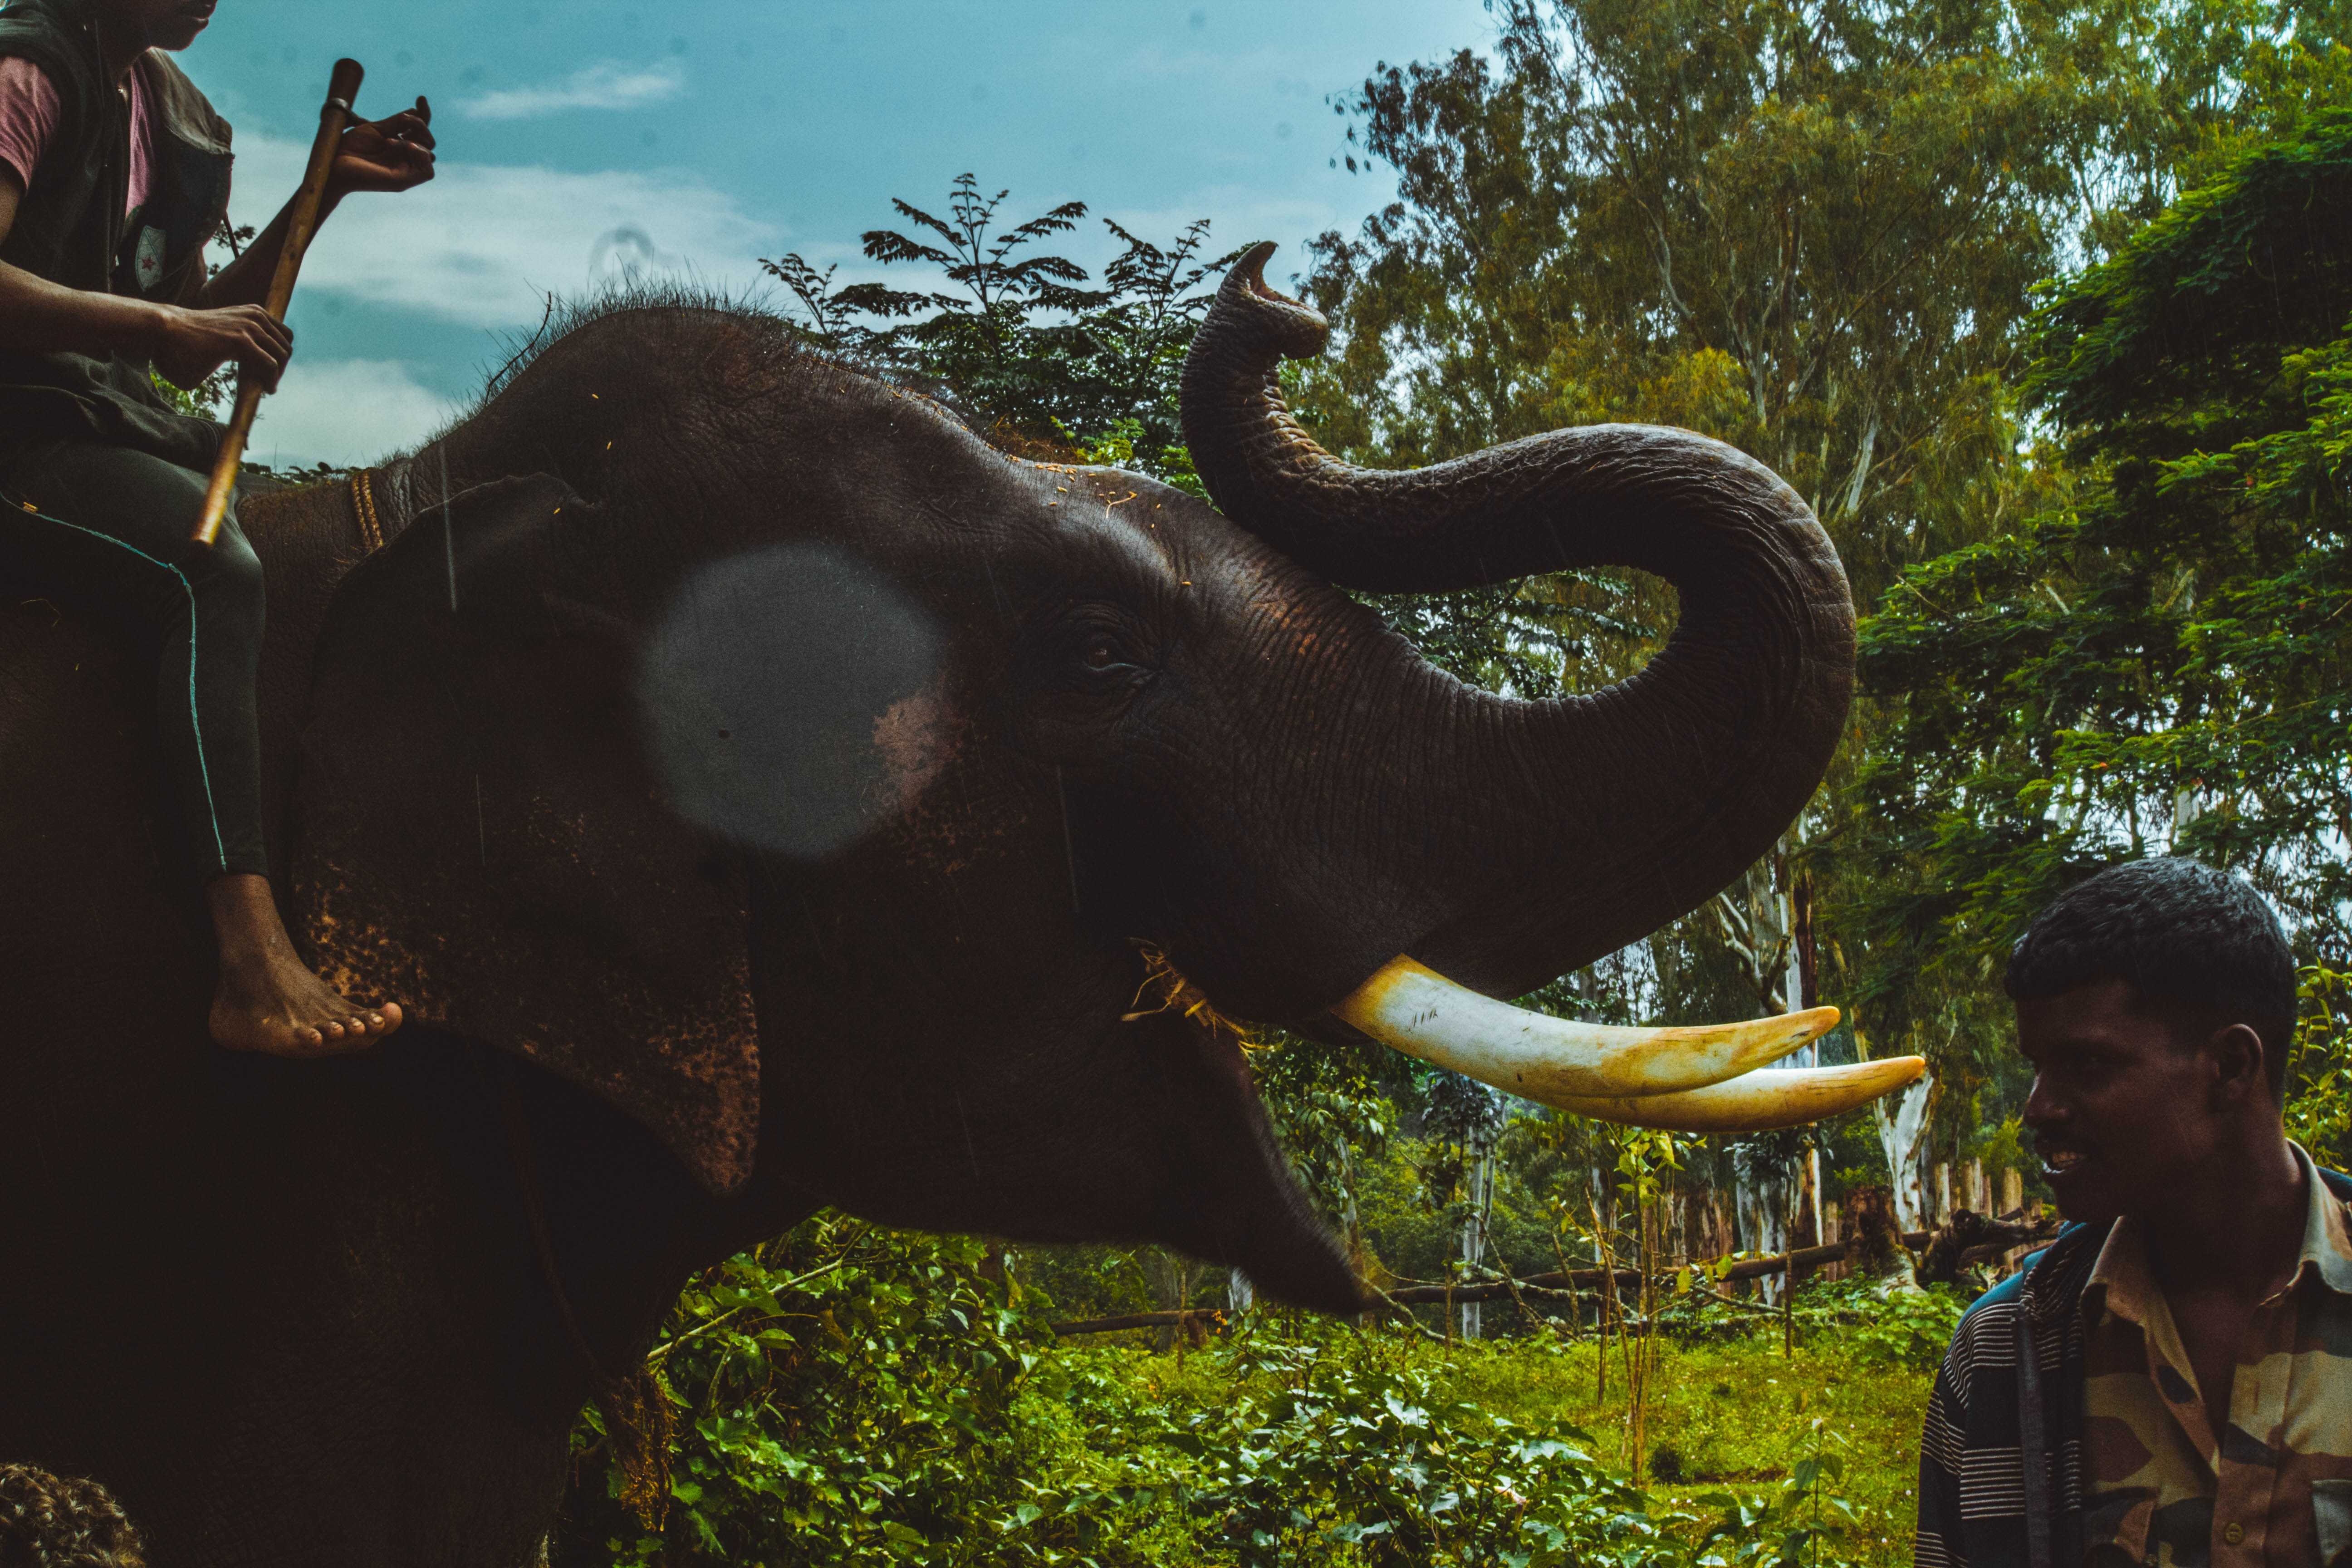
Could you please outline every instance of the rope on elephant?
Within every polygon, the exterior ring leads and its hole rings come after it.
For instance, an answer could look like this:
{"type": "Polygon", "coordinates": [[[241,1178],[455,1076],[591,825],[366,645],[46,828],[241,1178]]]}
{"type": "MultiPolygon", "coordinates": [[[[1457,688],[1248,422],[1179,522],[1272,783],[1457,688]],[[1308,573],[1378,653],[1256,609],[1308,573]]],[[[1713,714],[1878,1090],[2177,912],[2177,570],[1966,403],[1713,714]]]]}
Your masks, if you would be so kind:
{"type": "Polygon", "coordinates": [[[353,473],[351,482],[353,508],[370,554],[380,551],[385,543],[373,490],[373,469],[362,468],[353,473]]]}
{"type": "Polygon", "coordinates": [[[1140,942],[1134,943],[1145,964],[1145,974],[1128,1012],[1122,1015],[1121,1022],[1134,1022],[1173,1009],[1213,1030],[1231,1034],[1246,1048],[1253,1048],[1258,1042],[1248,1028],[1219,1013],[1203,992],[1185,977],[1157,946],[1140,942]],[[1156,998],[1151,1005],[1145,1005],[1147,997],[1156,998]]]}
{"type": "Polygon", "coordinates": [[[614,1462],[623,1479],[620,1501],[635,1512],[649,1531],[659,1531],[665,1524],[671,1496],[672,1449],[676,1435],[676,1410],[652,1367],[641,1365],[630,1373],[604,1383],[595,1394],[614,1462]]]}

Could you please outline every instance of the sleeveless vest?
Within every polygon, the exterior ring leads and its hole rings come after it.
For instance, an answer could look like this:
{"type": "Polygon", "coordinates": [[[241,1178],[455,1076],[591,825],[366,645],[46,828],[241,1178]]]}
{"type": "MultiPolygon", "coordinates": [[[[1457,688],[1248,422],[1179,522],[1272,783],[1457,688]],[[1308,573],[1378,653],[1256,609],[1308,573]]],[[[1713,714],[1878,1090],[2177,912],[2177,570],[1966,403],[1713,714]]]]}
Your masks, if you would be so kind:
{"type": "MultiPolygon", "coordinates": [[[[123,221],[131,154],[129,108],[104,68],[95,19],[81,0],[8,0],[0,6],[0,58],[21,57],[42,69],[59,94],[59,121],[0,252],[0,259],[66,288],[192,304],[209,279],[204,248],[226,216],[231,168],[230,129],[178,68],[160,52],[150,50],[134,64],[152,127],[150,194],[133,225],[123,221]]],[[[0,458],[26,444],[65,436],[133,447],[192,468],[208,468],[219,443],[216,425],[176,413],[153,385],[144,359],[14,352],[0,343],[0,458]]]]}

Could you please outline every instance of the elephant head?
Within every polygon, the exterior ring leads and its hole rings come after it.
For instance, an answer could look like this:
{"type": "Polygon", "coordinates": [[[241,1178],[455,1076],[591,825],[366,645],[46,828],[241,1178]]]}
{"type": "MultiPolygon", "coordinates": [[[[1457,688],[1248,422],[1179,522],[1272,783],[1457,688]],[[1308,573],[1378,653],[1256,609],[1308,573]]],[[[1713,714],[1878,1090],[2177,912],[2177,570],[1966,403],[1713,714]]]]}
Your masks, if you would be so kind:
{"type": "Polygon", "coordinates": [[[312,945],[339,979],[406,999],[420,1015],[541,1059],[647,1120],[716,1194],[788,1188],[887,1221],[1038,1239],[1154,1239],[1243,1268],[1275,1295],[1345,1309],[1358,1287],[1286,1173],[1226,1016],[1328,1033],[1351,1026],[1558,1098],[1692,1089],[1790,1048],[1821,1023],[1693,1038],[1559,1037],[1490,1005],[1642,935],[1707,898],[1773,841],[1824,772],[1849,697],[1853,616],[1839,563],[1804,504],[1759,463],[1692,433],[1620,426],[1560,432],[1414,473],[1370,474],[1334,462],[1287,416],[1275,388],[1276,358],[1320,346],[1320,319],[1262,284],[1263,247],[1227,279],[1184,372],[1185,430],[1217,509],[1137,475],[1020,461],[991,448],[934,403],[806,352],[774,321],[689,303],[594,314],[539,353],[481,411],[413,462],[408,531],[344,581],[320,646],[299,798],[298,889],[312,945]],[[1594,696],[1517,703],[1458,683],[1337,587],[1453,588],[1584,563],[1625,563],[1669,578],[1684,606],[1673,642],[1634,678],[1594,696]]]}

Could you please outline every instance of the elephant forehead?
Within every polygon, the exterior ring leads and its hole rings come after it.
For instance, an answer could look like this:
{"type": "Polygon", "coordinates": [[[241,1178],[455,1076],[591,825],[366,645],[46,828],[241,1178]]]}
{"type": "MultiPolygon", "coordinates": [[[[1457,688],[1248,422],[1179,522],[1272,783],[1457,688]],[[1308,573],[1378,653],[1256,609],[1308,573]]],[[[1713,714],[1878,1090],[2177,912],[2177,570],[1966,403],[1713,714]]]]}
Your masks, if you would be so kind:
{"type": "Polygon", "coordinates": [[[695,824],[744,847],[802,859],[833,855],[908,805],[944,762],[948,731],[940,693],[946,640],[935,619],[875,565],[827,544],[795,542],[702,564],[680,583],[640,653],[634,689],[641,731],[671,806],[695,824]]]}
{"type": "Polygon", "coordinates": [[[1172,587],[1183,574],[1181,563],[1186,552],[1186,516],[1167,510],[1161,488],[1112,470],[1072,470],[1040,465],[1027,476],[1031,495],[1042,504],[1034,514],[1047,531],[1039,538],[1066,570],[1083,560],[1096,569],[1172,587]]]}

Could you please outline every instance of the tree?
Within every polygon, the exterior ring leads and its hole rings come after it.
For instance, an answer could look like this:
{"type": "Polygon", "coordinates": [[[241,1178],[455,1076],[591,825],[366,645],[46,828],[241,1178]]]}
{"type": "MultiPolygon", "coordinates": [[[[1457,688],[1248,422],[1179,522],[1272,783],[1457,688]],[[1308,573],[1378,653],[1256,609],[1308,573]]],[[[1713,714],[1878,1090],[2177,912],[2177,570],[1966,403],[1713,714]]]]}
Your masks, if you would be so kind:
{"type": "Polygon", "coordinates": [[[1181,482],[1192,474],[1181,443],[1174,391],[1182,360],[1212,295],[1202,286],[1238,255],[1208,256],[1209,221],[1198,219],[1163,247],[1106,218],[1103,226],[1122,246],[1094,289],[1087,270],[1066,257],[1038,248],[1050,237],[1072,232],[1089,209],[1084,202],[1066,202],[1011,228],[999,229],[997,215],[1010,192],[983,195],[969,172],[953,181],[945,218],[895,197],[891,205],[916,230],[874,229],[861,236],[864,255],[885,265],[935,268],[950,289],[896,289],[878,281],[834,286],[836,266],[819,270],[796,253],[761,264],[799,302],[801,330],[820,347],[920,377],[943,387],[1002,442],[1117,462],[1181,482]]]}
{"type": "MultiPolygon", "coordinates": [[[[1867,608],[1911,566],[2005,534],[2059,499],[2068,472],[2020,402],[2036,281],[2117,243],[2175,194],[2180,179],[2343,88],[2352,69],[2341,4],[2227,0],[1494,0],[1501,28],[1492,61],[1466,50],[1437,62],[1381,68],[1341,109],[1365,153],[1396,171],[1400,196],[1354,235],[1319,238],[1305,287],[1335,324],[1336,360],[1297,379],[1297,404],[1330,446],[1369,464],[1418,464],[1559,425],[1622,417],[1685,425],[1730,440],[1774,465],[1823,517],[1867,608]]],[[[1641,579],[1595,573],[1579,584],[1527,584],[1384,609],[1464,677],[1538,696],[1547,672],[1571,690],[1613,681],[1649,655],[1671,614],[1670,595],[1641,579]],[[1572,595],[1594,617],[1565,637],[1548,607],[1572,595]]],[[[1844,839],[1868,825],[1852,788],[1883,719],[1866,703],[1825,792],[1780,856],[1823,910],[1829,998],[1853,1008],[1857,973],[1838,938],[1859,877],[1896,874],[1885,853],[1858,860],[1844,839]]],[[[1685,922],[1647,943],[1645,1016],[1685,1018],[1736,1004],[1796,937],[1785,898],[1764,906],[1743,958],[1713,922],[1685,922]]],[[[1865,988],[1856,1042],[1967,1057],[1996,1025],[1980,973],[1952,971],[1883,1017],[1884,987],[1865,988]]],[[[1931,1139],[1916,1103],[1882,1131],[1906,1164],[1975,1127],[1989,1072],[1970,1070],[1940,1095],[1931,1139]]]]}
{"type": "Polygon", "coordinates": [[[1370,455],[1415,463],[1561,425],[1629,416],[1686,425],[1741,444],[1787,477],[1830,525],[1865,599],[1902,565],[1967,535],[1973,489],[2000,483],[2014,429],[2002,377],[2018,362],[2030,285],[2056,268],[2096,139],[2069,127],[2093,119],[2058,51],[2084,21],[2072,14],[2023,39],[2025,19],[1999,5],[1851,5],[1840,0],[1514,1],[1504,6],[1498,69],[1473,53],[1377,73],[1353,104],[1368,151],[1397,170],[1402,196],[1354,238],[1323,236],[1307,287],[1343,329],[1333,393],[1381,415],[1343,433],[1370,455]]]}
{"type": "MultiPolygon", "coordinates": [[[[1863,677],[1885,705],[1889,723],[1850,804],[1857,893],[1843,926],[1861,951],[1865,1006],[1891,1026],[1967,1023],[1948,998],[1984,984],[2016,933],[2061,887],[2116,860],[2177,851],[2242,869],[2287,912],[2306,952],[2342,969],[2352,923],[2352,113],[2335,110],[2290,137],[2255,146],[2048,298],[2036,320],[2031,392],[2079,478],[2070,496],[2007,533],[1914,569],[1863,630],[1863,677]]],[[[2000,1037],[2000,1023],[1979,1016],[1976,1040],[2000,1037]]]]}

